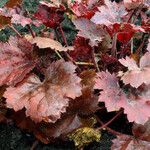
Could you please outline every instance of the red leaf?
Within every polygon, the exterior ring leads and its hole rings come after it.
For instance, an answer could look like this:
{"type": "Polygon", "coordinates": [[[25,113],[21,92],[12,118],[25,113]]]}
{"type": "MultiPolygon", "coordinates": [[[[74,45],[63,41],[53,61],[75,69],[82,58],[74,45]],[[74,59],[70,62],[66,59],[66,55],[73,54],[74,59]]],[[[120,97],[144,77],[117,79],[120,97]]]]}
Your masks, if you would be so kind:
{"type": "Polygon", "coordinates": [[[97,5],[98,7],[97,2],[96,0],[94,3],[94,0],[92,0],[92,2],[87,3],[83,2],[79,1],[81,2],[75,1],[69,5],[71,6],[70,7],[74,14],[78,17],[83,17],[89,19],[92,17],[97,10],[97,5]],[[92,7],[95,6],[96,5],[96,7],[92,7]]]}
{"type": "Polygon", "coordinates": [[[73,22],[78,30],[79,30],[78,35],[79,36],[83,37],[90,40],[89,44],[92,46],[97,46],[100,41],[101,43],[102,39],[103,34],[104,36],[104,32],[101,28],[97,28],[96,25],[89,20],[84,18],[81,18],[73,20],[73,22]]]}
{"type": "Polygon", "coordinates": [[[77,61],[84,62],[92,62],[92,53],[91,55],[92,47],[88,44],[88,40],[84,39],[86,38],[80,37],[76,37],[73,44],[74,46],[74,51],[70,51],[70,53],[69,53],[72,58],[77,61]]]}
{"type": "Polygon", "coordinates": [[[23,80],[28,73],[33,69],[36,63],[35,57],[34,59],[32,55],[32,50],[33,48],[31,44],[29,42],[22,38],[12,37],[10,37],[8,43],[0,43],[1,50],[0,53],[0,74],[1,76],[0,81],[0,85],[6,84],[9,85],[14,85],[19,82],[23,80]]]}
{"type": "Polygon", "coordinates": [[[36,18],[42,22],[42,23],[48,27],[54,28],[58,27],[63,20],[64,19],[63,14],[64,16],[64,8],[60,8],[52,6],[47,5],[47,3],[41,3],[38,7],[38,9],[36,13],[34,14],[35,18],[36,18]]]}
{"type": "Polygon", "coordinates": [[[121,33],[117,33],[117,39],[123,43],[128,43],[126,42],[130,41],[131,37],[132,39],[133,33],[127,32],[119,32],[121,33]]]}
{"type": "Polygon", "coordinates": [[[16,87],[9,87],[4,94],[4,96],[7,100],[6,99],[7,105],[7,107],[12,108],[16,111],[20,110],[25,107],[27,116],[30,116],[34,121],[38,122],[43,120],[49,122],[55,122],[60,118],[61,114],[65,112],[66,110],[67,105],[68,107],[69,98],[75,99],[77,97],[81,95],[81,93],[80,78],[76,76],[75,71],[76,67],[70,62],[65,62],[61,60],[50,65],[45,72],[45,79],[42,83],[37,76],[33,75],[31,75],[16,87]]]}

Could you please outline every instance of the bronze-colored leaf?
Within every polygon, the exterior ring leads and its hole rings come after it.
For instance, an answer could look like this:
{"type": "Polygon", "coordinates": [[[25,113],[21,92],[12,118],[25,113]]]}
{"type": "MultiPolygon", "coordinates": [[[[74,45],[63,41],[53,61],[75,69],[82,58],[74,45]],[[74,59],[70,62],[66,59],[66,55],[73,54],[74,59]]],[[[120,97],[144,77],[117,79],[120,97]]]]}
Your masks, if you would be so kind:
{"type": "Polygon", "coordinates": [[[18,4],[21,4],[22,2],[22,0],[10,0],[4,5],[7,7],[12,8],[18,4]]]}
{"type": "Polygon", "coordinates": [[[10,17],[0,16],[0,28],[3,28],[7,25],[11,25],[11,18],[10,17]]]}

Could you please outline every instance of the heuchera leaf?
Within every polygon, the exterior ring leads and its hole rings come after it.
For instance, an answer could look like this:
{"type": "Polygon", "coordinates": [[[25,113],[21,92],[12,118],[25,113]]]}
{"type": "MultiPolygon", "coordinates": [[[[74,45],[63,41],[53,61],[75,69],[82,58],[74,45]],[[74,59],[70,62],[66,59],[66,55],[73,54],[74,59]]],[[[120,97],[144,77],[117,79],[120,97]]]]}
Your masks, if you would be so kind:
{"type": "Polygon", "coordinates": [[[120,42],[125,43],[127,43],[130,39],[131,41],[131,39],[134,35],[135,33],[140,32],[145,32],[144,29],[138,26],[136,26],[132,24],[128,23],[124,23],[120,24],[115,23],[113,26],[114,32],[117,33],[117,38],[120,42]]]}
{"type": "Polygon", "coordinates": [[[122,22],[122,17],[126,15],[127,13],[124,6],[122,2],[118,3],[109,1],[110,0],[105,0],[105,5],[98,8],[99,9],[91,19],[91,21],[95,23],[96,24],[102,24],[108,26],[114,24],[112,23],[122,22]]]}
{"type": "Polygon", "coordinates": [[[80,128],[75,131],[71,134],[69,136],[70,140],[74,141],[76,147],[77,146],[79,148],[80,148],[92,142],[97,141],[97,142],[100,141],[101,135],[100,133],[92,128],[84,127],[85,128],[80,128]]]}
{"type": "Polygon", "coordinates": [[[131,58],[127,57],[125,59],[123,58],[119,60],[120,63],[126,67],[128,67],[128,71],[124,73],[122,77],[121,76],[121,80],[126,84],[129,84],[134,87],[137,88],[144,83],[148,85],[149,83],[150,85],[150,52],[148,52],[144,54],[145,55],[141,57],[139,64],[139,66],[137,65],[135,60],[131,58]]]}
{"type": "Polygon", "coordinates": [[[6,43],[0,42],[0,77],[1,75],[0,81],[0,85],[6,84],[7,85],[14,85],[19,82],[23,80],[28,73],[33,69],[36,63],[36,59],[33,57],[32,53],[33,48],[31,44],[26,39],[22,38],[12,37],[12,35],[9,39],[8,43],[6,43]]]}
{"type": "Polygon", "coordinates": [[[141,6],[139,5],[145,5],[146,7],[150,7],[150,1],[148,0],[124,0],[124,4],[125,6],[128,10],[135,9],[139,7],[141,6]]]}
{"type": "Polygon", "coordinates": [[[74,50],[69,52],[70,56],[75,60],[81,62],[92,62],[92,47],[87,43],[89,43],[88,40],[82,37],[76,37],[73,43],[74,47],[74,50]]]}
{"type": "Polygon", "coordinates": [[[71,51],[75,49],[71,46],[65,47],[63,47],[61,43],[55,40],[49,38],[43,37],[37,37],[33,38],[30,36],[26,36],[26,37],[31,43],[35,44],[36,43],[39,48],[49,48],[59,51],[65,51],[70,50],[71,51]]]}
{"type": "Polygon", "coordinates": [[[8,2],[4,5],[7,7],[12,8],[18,4],[21,4],[22,2],[22,0],[8,0],[8,2]]]}
{"type": "Polygon", "coordinates": [[[22,111],[14,112],[12,110],[10,117],[9,115],[9,119],[11,119],[15,122],[18,127],[29,132],[33,133],[36,137],[37,139],[46,144],[50,143],[50,142],[54,141],[54,138],[62,137],[62,138],[66,136],[67,134],[71,132],[75,129],[83,126],[83,124],[81,121],[80,116],[79,118],[76,114],[72,114],[74,115],[67,114],[63,116],[55,123],[44,123],[46,122],[37,123],[33,122],[28,116],[27,118],[23,110],[22,111]]]}
{"type": "Polygon", "coordinates": [[[149,38],[148,47],[147,45],[147,49],[150,53],[150,40],[149,38]]]}
{"type": "Polygon", "coordinates": [[[78,30],[79,30],[78,35],[79,36],[83,37],[90,40],[89,44],[92,46],[97,46],[100,41],[101,43],[102,39],[103,34],[104,36],[104,32],[101,28],[97,28],[95,24],[89,20],[84,18],[81,18],[73,20],[73,22],[78,30]]]}
{"type": "Polygon", "coordinates": [[[96,74],[94,70],[86,70],[88,71],[84,71],[80,74],[81,82],[82,86],[83,86],[82,90],[82,94],[79,98],[78,96],[74,101],[71,101],[68,110],[69,108],[70,113],[74,112],[75,114],[75,112],[82,115],[87,116],[92,114],[98,110],[98,98],[95,94],[94,96],[94,90],[93,88],[95,83],[94,80],[96,74]]]}
{"type": "Polygon", "coordinates": [[[122,149],[129,150],[133,149],[140,150],[149,150],[150,148],[150,118],[144,125],[138,124],[134,124],[132,129],[133,135],[133,136],[128,135],[124,136],[118,136],[116,140],[115,138],[113,141],[113,144],[111,148],[113,150],[118,150],[122,149]]]}
{"type": "Polygon", "coordinates": [[[140,6],[143,2],[143,0],[124,0],[124,5],[127,9],[131,10],[129,9],[134,9],[140,6]]]}
{"type": "Polygon", "coordinates": [[[103,90],[100,92],[99,101],[101,102],[105,102],[105,105],[108,111],[115,111],[121,109],[119,108],[124,108],[124,111],[127,115],[128,120],[131,122],[135,121],[137,123],[143,124],[147,121],[150,116],[149,109],[150,109],[150,105],[148,104],[150,97],[148,94],[143,93],[143,95],[139,95],[137,96],[132,93],[128,94],[124,94],[126,93],[119,87],[118,80],[114,74],[110,74],[109,72],[100,72],[99,74],[98,72],[95,82],[95,89],[103,90]]]}
{"type": "Polygon", "coordinates": [[[11,25],[11,18],[10,17],[0,16],[0,28],[3,28],[7,25],[11,25]]]}
{"type": "Polygon", "coordinates": [[[83,17],[89,19],[92,17],[97,10],[97,7],[104,2],[100,1],[102,0],[85,0],[87,1],[81,0],[74,0],[73,2],[70,0],[68,1],[68,5],[74,14],[78,17],[83,17]]]}
{"type": "Polygon", "coordinates": [[[9,87],[4,94],[4,96],[7,100],[6,99],[7,105],[7,107],[12,108],[16,111],[20,110],[25,107],[27,116],[30,116],[35,122],[39,122],[43,120],[49,122],[55,122],[60,118],[61,114],[65,112],[66,110],[67,105],[68,107],[69,98],[75,99],[77,97],[81,95],[81,91],[80,78],[76,76],[75,71],[76,67],[70,62],[65,62],[62,60],[55,62],[50,65],[45,72],[45,79],[42,83],[40,80],[36,75],[31,75],[16,87],[9,87]]]}
{"type": "Polygon", "coordinates": [[[64,18],[64,7],[61,7],[59,8],[55,6],[55,7],[50,5],[50,6],[46,4],[48,3],[41,3],[38,7],[38,9],[36,13],[34,14],[35,18],[39,20],[45,25],[48,27],[54,28],[58,27],[63,20],[64,18]]]}
{"type": "Polygon", "coordinates": [[[25,12],[21,9],[19,7],[11,8],[7,8],[5,7],[0,9],[0,14],[3,16],[11,19],[11,23],[19,25],[17,24],[19,24],[24,27],[27,25],[32,24],[38,27],[41,23],[40,22],[40,21],[33,19],[30,18],[26,16],[24,16],[25,12]]]}
{"type": "Polygon", "coordinates": [[[115,138],[113,141],[113,146],[112,144],[111,150],[149,150],[150,148],[150,142],[139,140],[138,140],[133,137],[129,136],[125,135],[127,136],[118,136],[116,140],[115,138]]]}
{"type": "Polygon", "coordinates": [[[134,136],[135,137],[141,140],[147,141],[150,142],[150,119],[143,125],[134,123],[133,127],[132,128],[132,132],[134,136]]]}
{"type": "Polygon", "coordinates": [[[18,14],[15,14],[13,15],[12,16],[11,22],[15,24],[19,24],[23,26],[24,28],[27,24],[28,25],[32,23],[34,22],[29,18],[27,18],[23,16],[18,14]]]}

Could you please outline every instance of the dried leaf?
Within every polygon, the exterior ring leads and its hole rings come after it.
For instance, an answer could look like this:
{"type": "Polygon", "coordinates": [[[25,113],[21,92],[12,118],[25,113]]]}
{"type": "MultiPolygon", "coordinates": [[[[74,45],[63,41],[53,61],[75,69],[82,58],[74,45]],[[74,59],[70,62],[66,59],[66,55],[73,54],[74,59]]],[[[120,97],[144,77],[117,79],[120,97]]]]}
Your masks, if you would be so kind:
{"type": "Polygon", "coordinates": [[[8,0],[8,2],[4,5],[7,7],[12,8],[18,4],[21,4],[22,2],[22,0],[8,0]]]}
{"type": "Polygon", "coordinates": [[[100,141],[101,135],[99,132],[100,131],[97,131],[92,128],[84,127],[85,128],[80,128],[75,131],[69,135],[70,140],[73,140],[75,144],[75,146],[77,146],[79,148],[83,147],[88,144],[94,141],[98,141],[96,142],[100,141]]]}
{"type": "Polygon", "coordinates": [[[11,18],[10,17],[0,16],[0,28],[3,28],[7,25],[11,25],[11,18]]]}
{"type": "Polygon", "coordinates": [[[33,38],[30,36],[26,36],[26,37],[32,44],[36,43],[39,48],[49,48],[59,51],[66,51],[68,50],[71,51],[75,49],[71,46],[65,47],[63,47],[61,43],[55,40],[49,38],[41,37],[37,37],[33,38]]]}
{"type": "Polygon", "coordinates": [[[37,76],[32,74],[16,87],[9,87],[4,94],[7,103],[7,107],[12,108],[16,111],[20,110],[25,107],[27,116],[30,116],[35,122],[39,122],[43,120],[47,122],[51,122],[53,123],[57,121],[66,110],[67,105],[68,107],[69,98],[75,99],[77,97],[81,95],[81,93],[80,78],[76,76],[75,71],[76,67],[70,62],[65,62],[61,60],[56,62],[55,62],[50,65],[45,72],[45,79],[42,83],[40,80],[37,76]]]}

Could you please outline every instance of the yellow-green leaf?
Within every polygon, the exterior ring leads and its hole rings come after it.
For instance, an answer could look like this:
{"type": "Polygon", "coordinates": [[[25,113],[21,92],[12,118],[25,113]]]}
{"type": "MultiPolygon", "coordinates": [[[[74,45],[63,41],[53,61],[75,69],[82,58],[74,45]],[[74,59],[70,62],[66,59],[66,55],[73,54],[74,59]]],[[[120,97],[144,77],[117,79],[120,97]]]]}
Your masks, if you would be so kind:
{"type": "Polygon", "coordinates": [[[74,141],[76,147],[80,148],[83,147],[88,144],[94,141],[98,141],[97,142],[100,140],[101,136],[100,132],[95,130],[95,129],[87,127],[83,127],[85,128],[80,128],[76,130],[72,133],[69,135],[68,134],[69,139],[74,141]]]}

